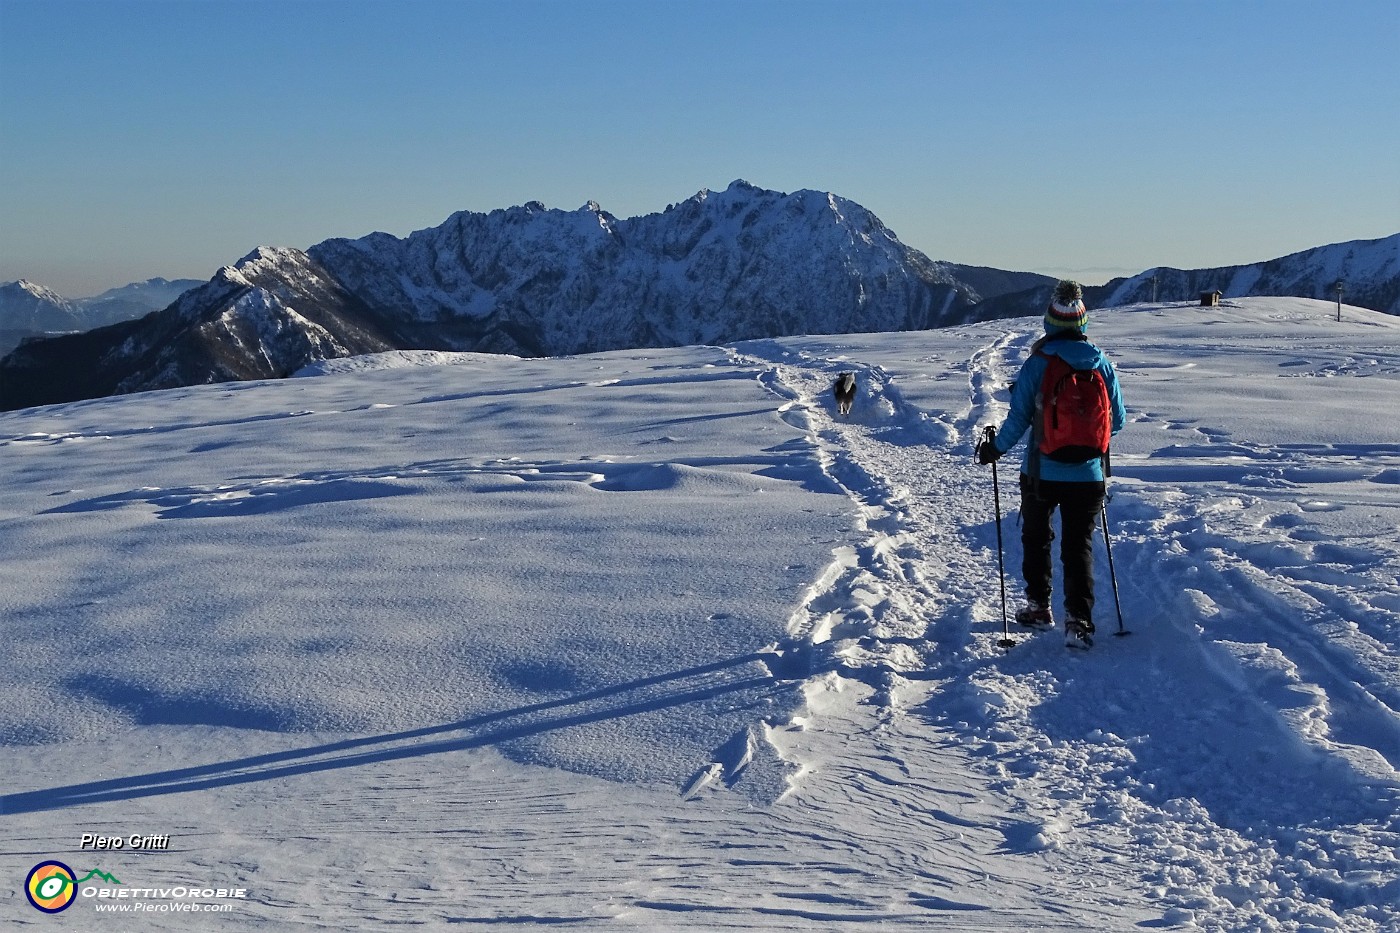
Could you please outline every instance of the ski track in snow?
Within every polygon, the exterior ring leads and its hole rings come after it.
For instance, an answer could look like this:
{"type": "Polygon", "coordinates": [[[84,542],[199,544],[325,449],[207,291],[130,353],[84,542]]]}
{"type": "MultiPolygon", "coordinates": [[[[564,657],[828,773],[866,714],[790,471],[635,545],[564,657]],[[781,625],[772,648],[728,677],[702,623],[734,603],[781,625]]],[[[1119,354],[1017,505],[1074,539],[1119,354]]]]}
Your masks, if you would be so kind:
{"type": "MultiPolygon", "coordinates": [[[[790,338],[739,343],[707,379],[755,379],[806,442],[742,460],[778,472],[807,456],[851,503],[853,522],[796,602],[783,640],[751,655],[679,672],[663,702],[716,701],[732,688],[796,697],[793,715],[761,715],[675,789],[518,765],[495,748],[499,738],[617,714],[629,697],[654,710],[662,678],[485,716],[473,732],[463,724],[368,737],[236,734],[203,772],[163,756],[199,734],[175,725],[144,726],[155,747],[143,777],[69,786],[91,746],[58,746],[25,780],[50,791],[5,796],[9,854],[42,855],[51,841],[30,818],[59,797],[118,834],[170,819],[165,793],[197,790],[169,831],[189,845],[179,871],[138,859],[148,882],[251,877],[258,897],[240,908],[237,927],[325,926],[317,914],[364,930],[401,922],[471,928],[1084,930],[1178,927],[1223,931],[1400,930],[1400,669],[1397,665],[1400,548],[1366,528],[1329,526],[1337,501],[1373,503],[1382,526],[1395,511],[1400,445],[1332,440],[1268,445],[1149,400],[1152,383],[1212,365],[1208,354],[1125,352],[1121,359],[1131,423],[1110,484],[1113,551],[1128,637],[1120,638],[1102,545],[1098,545],[1098,642],[1087,655],[1065,651],[1057,631],[1037,636],[1011,629],[1017,647],[1003,650],[991,471],[971,459],[977,429],[1003,418],[1008,385],[1038,333],[1036,320],[973,325],[945,334],[790,338]],[[859,398],[849,419],[837,416],[829,385],[839,371],[856,372],[859,398]],[[215,849],[198,844],[215,820],[233,827],[215,849]],[[258,788],[275,790],[294,805],[267,806],[258,788]],[[230,865],[238,841],[253,855],[230,865]]],[[[436,481],[645,490],[704,480],[739,461],[696,457],[665,465],[581,458],[411,460],[385,469],[287,472],[87,496],[51,507],[56,515],[142,508],[159,518],[252,516],[294,505],[393,496],[436,481]]],[[[1278,352],[1278,368],[1297,378],[1394,377],[1397,355],[1317,341],[1278,352]]],[[[1020,600],[1016,462],[999,462],[1008,610],[1020,600]]],[[[163,428],[13,433],[1,445],[62,445],[209,426],[177,423],[163,428]]],[[[639,390],[664,382],[643,377],[566,385],[639,390]]],[[[319,414],[296,411],[224,422],[225,427],[319,414]]]]}

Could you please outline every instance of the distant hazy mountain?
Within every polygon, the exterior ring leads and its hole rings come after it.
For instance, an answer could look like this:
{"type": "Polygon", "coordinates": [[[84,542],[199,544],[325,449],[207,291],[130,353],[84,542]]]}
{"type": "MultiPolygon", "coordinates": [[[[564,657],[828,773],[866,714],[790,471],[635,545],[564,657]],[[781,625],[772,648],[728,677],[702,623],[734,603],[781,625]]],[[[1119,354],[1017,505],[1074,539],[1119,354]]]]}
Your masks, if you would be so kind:
{"type": "Polygon", "coordinates": [[[39,330],[53,329],[59,331],[77,323],[74,306],[57,293],[43,286],[23,280],[0,285],[0,324],[8,328],[39,330]]]}
{"type": "Polygon", "coordinates": [[[81,313],[84,323],[88,329],[111,324],[137,317],[166,307],[186,291],[203,284],[202,280],[187,279],[169,280],[158,277],[106,291],[94,297],[74,300],[73,303],[81,313]]]}
{"type": "Polygon", "coordinates": [[[63,333],[82,330],[73,305],[55,292],[40,285],[23,280],[0,285],[0,353],[7,353],[25,338],[50,333],[63,333]]]}
{"type": "Polygon", "coordinates": [[[167,306],[185,290],[204,283],[189,279],[170,281],[163,278],[156,278],[112,289],[91,298],[68,299],[43,286],[23,280],[0,285],[0,354],[7,353],[26,337],[83,331],[138,317],[167,306]]]}
{"type": "Polygon", "coordinates": [[[662,212],[620,221],[593,202],[569,213],[533,203],[483,214],[461,211],[441,225],[400,238],[379,232],[358,240],[330,239],[305,251],[261,248],[154,316],[81,335],[27,344],[0,364],[0,392],[7,407],[222,380],[279,377],[321,359],[396,348],[488,351],[540,356],[620,348],[689,345],[782,335],[909,330],[965,322],[978,302],[1004,288],[1051,281],[1047,277],[938,263],[901,243],[873,214],[854,202],[816,191],[773,192],[738,181],[722,192],[704,191],[662,212]]]}

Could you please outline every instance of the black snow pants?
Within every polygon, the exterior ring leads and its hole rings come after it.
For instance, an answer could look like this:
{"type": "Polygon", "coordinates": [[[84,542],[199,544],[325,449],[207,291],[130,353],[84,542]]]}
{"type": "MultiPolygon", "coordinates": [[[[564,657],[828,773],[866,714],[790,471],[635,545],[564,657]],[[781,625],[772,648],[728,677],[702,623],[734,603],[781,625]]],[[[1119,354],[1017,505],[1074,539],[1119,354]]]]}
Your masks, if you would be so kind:
{"type": "Polygon", "coordinates": [[[1059,507],[1061,530],[1060,556],[1063,570],[1064,606],[1067,616],[1091,623],[1094,600],[1093,541],[1094,530],[1104,503],[1105,487],[1104,482],[1078,482],[1036,481],[1022,473],[1020,477],[1023,556],[1023,571],[1028,599],[1049,608],[1052,587],[1051,544],[1055,537],[1051,521],[1053,512],[1059,507]]]}

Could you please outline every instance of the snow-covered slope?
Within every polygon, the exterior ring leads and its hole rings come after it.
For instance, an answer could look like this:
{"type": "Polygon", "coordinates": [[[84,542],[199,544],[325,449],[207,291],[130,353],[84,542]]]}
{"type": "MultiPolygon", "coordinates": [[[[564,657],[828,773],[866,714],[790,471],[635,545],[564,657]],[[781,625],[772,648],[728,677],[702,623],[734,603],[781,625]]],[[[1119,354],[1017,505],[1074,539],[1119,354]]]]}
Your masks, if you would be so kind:
{"type": "Polygon", "coordinates": [[[939,264],[901,243],[869,210],[835,195],[811,191],[782,194],[736,181],[723,192],[704,191],[664,212],[620,221],[593,203],[569,213],[535,203],[485,214],[466,212],[402,239],[385,234],[320,243],[306,251],[261,248],[154,319],[94,335],[27,346],[0,366],[0,404],[7,408],[128,391],[243,378],[272,378],[317,360],[375,349],[366,340],[401,349],[469,350],[540,356],[619,348],[687,345],[801,333],[891,331],[961,322],[990,288],[1020,286],[1045,277],[939,264]],[[243,304],[226,286],[239,278],[262,293],[243,304]],[[74,369],[94,375],[78,386],[53,375],[74,369]]]}
{"type": "MultiPolygon", "coordinates": [[[[1400,407],[1400,319],[1304,299],[1246,299],[1218,309],[1148,305],[1092,314],[1091,332],[1117,359],[1131,420],[1117,441],[1109,518],[1125,639],[1100,551],[1099,642],[1089,654],[1067,652],[1054,635],[1022,635],[1003,652],[992,475],[970,459],[977,427],[1000,419],[1008,385],[1040,327],[1036,318],[916,333],[807,337],[545,359],[400,353],[320,365],[317,377],[184,388],[0,414],[1,740],[4,744],[0,917],[18,928],[55,923],[26,904],[21,881],[41,859],[59,859],[90,880],[60,921],[66,929],[113,929],[98,908],[143,905],[142,929],[378,928],[406,924],[463,929],[818,929],[1394,931],[1400,923],[1400,544],[1400,451],[1385,413],[1400,407]],[[81,835],[170,835],[168,850],[82,850],[81,835]],[[857,372],[861,389],[850,420],[835,416],[828,384],[842,370],[857,372]],[[215,922],[179,909],[229,904],[215,922]]],[[[1000,472],[1006,567],[1020,566],[1010,460],[1000,472]]]]}

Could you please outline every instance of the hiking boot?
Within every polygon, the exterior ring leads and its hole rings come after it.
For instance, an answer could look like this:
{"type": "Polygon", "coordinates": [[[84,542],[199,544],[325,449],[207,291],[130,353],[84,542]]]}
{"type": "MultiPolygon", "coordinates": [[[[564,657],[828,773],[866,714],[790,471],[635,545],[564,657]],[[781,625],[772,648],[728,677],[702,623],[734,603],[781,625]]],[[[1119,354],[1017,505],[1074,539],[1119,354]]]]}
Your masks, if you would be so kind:
{"type": "Polygon", "coordinates": [[[1027,600],[1026,606],[1016,612],[1015,621],[1025,627],[1037,630],[1045,630],[1053,627],[1054,623],[1053,616],[1049,607],[1040,604],[1032,600],[1027,600]]]}
{"type": "Polygon", "coordinates": [[[1094,626],[1092,621],[1069,618],[1065,622],[1066,638],[1066,647],[1085,649],[1091,648],[1093,641],[1094,626]]]}

